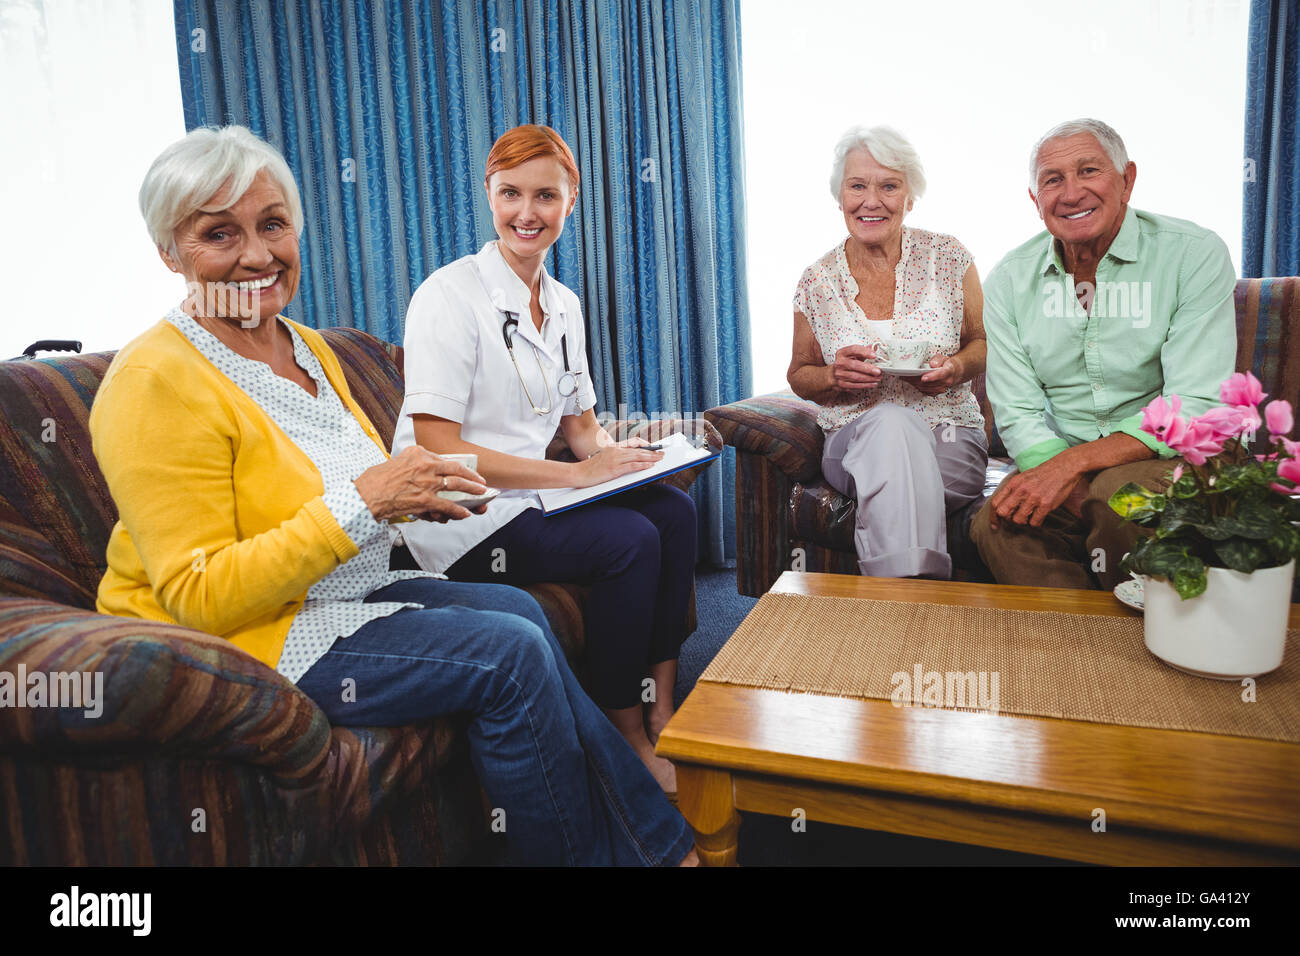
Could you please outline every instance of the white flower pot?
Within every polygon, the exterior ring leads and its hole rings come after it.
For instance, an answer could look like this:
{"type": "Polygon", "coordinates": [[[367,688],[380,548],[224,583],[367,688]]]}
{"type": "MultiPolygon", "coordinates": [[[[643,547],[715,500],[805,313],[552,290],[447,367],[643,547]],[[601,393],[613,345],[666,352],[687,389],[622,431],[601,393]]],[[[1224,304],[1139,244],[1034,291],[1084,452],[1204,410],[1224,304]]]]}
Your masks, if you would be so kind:
{"type": "Polygon", "coordinates": [[[1284,566],[1258,570],[1249,574],[1221,568],[1209,568],[1206,592],[1184,601],[1166,579],[1147,577],[1144,586],[1145,614],[1145,644],[1151,652],[1174,667],[1199,676],[1233,680],[1258,676],[1276,669],[1283,660],[1295,560],[1284,566]]]}

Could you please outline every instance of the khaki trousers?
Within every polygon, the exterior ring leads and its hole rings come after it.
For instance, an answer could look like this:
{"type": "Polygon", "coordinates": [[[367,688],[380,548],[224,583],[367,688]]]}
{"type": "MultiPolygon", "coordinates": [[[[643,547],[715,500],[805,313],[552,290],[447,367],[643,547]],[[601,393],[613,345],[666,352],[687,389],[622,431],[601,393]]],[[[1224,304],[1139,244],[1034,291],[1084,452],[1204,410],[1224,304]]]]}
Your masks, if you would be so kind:
{"type": "Polygon", "coordinates": [[[972,537],[984,561],[999,584],[1081,589],[1112,588],[1129,576],[1119,569],[1119,563],[1145,529],[1122,519],[1109,507],[1108,500],[1117,489],[1131,481],[1156,492],[1168,487],[1170,471],[1183,459],[1152,459],[1107,468],[1093,475],[1080,519],[1063,506],[1049,514],[1040,528],[1000,520],[996,531],[989,523],[991,497],[976,514],[971,527],[972,537]]]}

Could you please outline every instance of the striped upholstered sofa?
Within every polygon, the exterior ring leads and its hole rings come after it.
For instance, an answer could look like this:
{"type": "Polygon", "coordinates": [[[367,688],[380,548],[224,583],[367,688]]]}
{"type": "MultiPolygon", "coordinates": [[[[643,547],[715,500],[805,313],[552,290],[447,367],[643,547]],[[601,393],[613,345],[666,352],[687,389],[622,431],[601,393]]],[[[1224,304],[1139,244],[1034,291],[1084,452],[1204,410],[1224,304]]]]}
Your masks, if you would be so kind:
{"type": "MultiPolygon", "coordinates": [[[[820,470],[824,435],[816,422],[815,406],[787,391],[751,398],[709,410],[705,417],[737,451],[736,485],[737,583],[740,593],[758,597],[767,591],[783,571],[792,569],[857,574],[857,561],[853,540],[857,505],[827,484],[820,470]]],[[[1283,397],[1300,409],[1300,277],[1239,280],[1235,292],[1238,337],[1237,370],[1252,370],[1270,396],[1283,397]]],[[[968,534],[969,525],[979,502],[949,519],[948,536],[955,577],[991,581],[968,534]]],[[[1012,468],[994,428],[981,376],[972,384],[984,410],[992,454],[985,487],[986,497],[1012,468]]]]}
{"type": "MultiPolygon", "coordinates": [[[[0,676],[80,672],[103,677],[101,715],[74,708],[0,706],[0,865],[396,863],[454,864],[491,855],[483,798],[469,759],[463,718],[401,728],[334,728],[313,702],[277,674],[224,640],[182,627],[99,615],[93,604],[116,511],[93,456],[86,419],[112,352],[0,364],[0,676]]],[[[355,329],[325,330],[355,398],[389,444],[402,396],[402,350],[355,329]]],[[[532,588],[581,677],[585,588],[545,583],[532,588]]],[[[669,479],[686,488],[696,474],[683,472],[669,479]]],[[[638,433],[653,438],[659,423],[642,424],[638,433]]],[[[551,457],[565,453],[557,441],[551,457]]]]}

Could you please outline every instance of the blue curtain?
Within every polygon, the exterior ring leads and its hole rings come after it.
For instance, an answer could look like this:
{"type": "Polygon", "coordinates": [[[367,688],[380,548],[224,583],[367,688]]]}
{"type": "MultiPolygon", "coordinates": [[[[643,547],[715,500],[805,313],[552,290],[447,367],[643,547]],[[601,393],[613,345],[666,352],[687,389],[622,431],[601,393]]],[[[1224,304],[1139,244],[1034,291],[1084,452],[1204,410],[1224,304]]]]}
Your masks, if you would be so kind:
{"type": "Polygon", "coordinates": [[[1300,275],[1300,0],[1252,0],[1249,27],[1243,204],[1243,277],[1288,276],[1300,275]]]}
{"type": "MultiPolygon", "coordinates": [[[[306,212],[302,278],[294,317],[315,327],[353,326],[398,343],[410,295],[432,271],[495,238],[482,184],[486,152],[504,130],[528,122],[552,125],[576,152],[582,178],[578,205],[547,266],[583,302],[599,414],[692,415],[751,394],[746,286],[739,0],[440,0],[347,0],[343,2],[174,0],[186,127],[243,123],[280,148],[298,179],[306,212]]],[[[720,563],[734,556],[734,462],[729,456],[696,483],[702,558],[720,563]]]]}

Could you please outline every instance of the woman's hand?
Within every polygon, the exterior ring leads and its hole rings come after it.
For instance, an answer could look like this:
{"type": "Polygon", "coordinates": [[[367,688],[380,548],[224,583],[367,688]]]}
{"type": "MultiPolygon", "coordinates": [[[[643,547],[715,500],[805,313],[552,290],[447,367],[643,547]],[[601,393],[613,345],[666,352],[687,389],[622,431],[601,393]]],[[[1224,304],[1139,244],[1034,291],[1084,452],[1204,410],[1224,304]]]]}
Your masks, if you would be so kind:
{"type": "Polygon", "coordinates": [[[914,388],[926,395],[932,396],[940,394],[961,383],[967,378],[963,362],[956,356],[948,356],[940,354],[931,358],[929,362],[930,369],[917,379],[909,380],[914,388]]]}
{"type": "Polygon", "coordinates": [[[831,367],[835,388],[852,391],[873,389],[879,386],[882,373],[874,363],[876,359],[876,348],[870,345],[850,345],[838,350],[834,362],[831,367]]]}
{"type": "Polygon", "coordinates": [[[638,438],[634,438],[604,447],[586,460],[575,464],[578,480],[573,487],[589,487],[652,466],[663,458],[663,451],[644,451],[645,441],[638,438]]]}
{"type": "MultiPolygon", "coordinates": [[[[418,444],[404,449],[386,462],[367,469],[353,482],[376,520],[412,515],[440,522],[469,517],[471,512],[452,501],[438,496],[438,492],[447,490],[479,495],[486,491],[486,484],[481,475],[454,461],[443,459],[418,444]]],[[[481,514],[485,510],[484,506],[476,510],[481,514]]]]}

